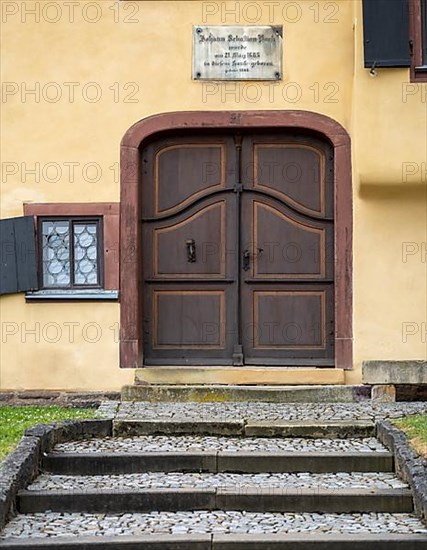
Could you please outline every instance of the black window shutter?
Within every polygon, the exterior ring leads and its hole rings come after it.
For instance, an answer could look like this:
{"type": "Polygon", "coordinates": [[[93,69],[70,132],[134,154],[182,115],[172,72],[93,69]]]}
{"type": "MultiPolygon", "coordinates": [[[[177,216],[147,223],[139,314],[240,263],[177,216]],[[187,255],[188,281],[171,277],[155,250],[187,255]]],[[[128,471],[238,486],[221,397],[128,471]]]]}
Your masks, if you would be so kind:
{"type": "Polygon", "coordinates": [[[0,294],[9,294],[27,291],[37,289],[38,285],[37,276],[37,264],[35,242],[35,234],[34,221],[32,216],[20,217],[0,220],[0,294]]]}
{"type": "Polygon", "coordinates": [[[409,31],[409,15],[408,0],[363,0],[364,49],[364,60],[366,68],[377,67],[410,67],[409,31]]]}

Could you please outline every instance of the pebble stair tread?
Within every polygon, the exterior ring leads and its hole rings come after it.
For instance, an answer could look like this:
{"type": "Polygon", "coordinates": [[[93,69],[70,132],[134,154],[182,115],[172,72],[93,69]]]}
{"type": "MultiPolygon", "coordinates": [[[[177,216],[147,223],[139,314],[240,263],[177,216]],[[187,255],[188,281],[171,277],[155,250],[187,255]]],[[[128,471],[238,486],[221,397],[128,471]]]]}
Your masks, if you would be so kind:
{"type": "Polygon", "coordinates": [[[321,423],[344,422],[354,424],[356,420],[362,422],[373,422],[380,419],[401,417],[410,414],[427,413],[427,402],[399,403],[375,403],[371,401],[367,401],[356,403],[279,403],[254,402],[211,402],[197,403],[193,402],[155,403],[136,401],[134,402],[122,402],[118,404],[105,405],[102,410],[107,415],[112,413],[116,421],[134,420],[145,421],[187,421],[260,422],[264,421],[321,423]]]}
{"type": "Polygon", "coordinates": [[[50,512],[17,516],[7,527],[3,535],[3,543],[14,547],[30,543],[38,547],[53,545],[56,549],[60,543],[71,544],[118,542],[143,543],[157,540],[159,544],[176,543],[176,547],[184,541],[209,541],[211,536],[220,541],[250,542],[256,539],[260,543],[267,541],[285,542],[298,541],[332,541],[344,543],[359,540],[375,543],[386,541],[391,545],[383,548],[393,548],[392,542],[403,541],[417,545],[427,541],[427,530],[416,517],[408,514],[302,514],[223,512],[194,512],[130,514],[113,515],[95,514],[57,514],[50,512]]]}
{"type": "Polygon", "coordinates": [[[300,473],[296,474],[284,473],[268,473],[244,474],[224,472],[218,473],[169,472],[145,472],[129,474],[78,476],[47,474],[42,474],[28,487],[28,491],[87,491],[93,489],[108,491],[119,489],[143,490],[154,489],[233,489],[237,490],[252,486],[261,492],[273,488],[287,490],[292,488],[299,489],[312,489],[314,493],[320,489],[341,489],[346,490],[357,489],[370,490],[405,489],[409,486],[391,473],[358,472],[348,473],[300,473]]]}
{"type": "Polygon", "coordinates": [[[176,436],[148,435],[127,438],[119,437],[95,438],[86,440],[63,443],[56,446],[54,450],[55,454],[64,453],[102,453],[111,452],[115,453],[146,452],[178,452],[195,451],[243,452],[247,451],[254,452],[288,452],[292,453],[309,452],[320,452],[329,453],[333,452],[376,453],[380,452],[388,453],[390,452],[375,438],[322,439],[286,438],[229,437],[195,436],[176,436]]]}

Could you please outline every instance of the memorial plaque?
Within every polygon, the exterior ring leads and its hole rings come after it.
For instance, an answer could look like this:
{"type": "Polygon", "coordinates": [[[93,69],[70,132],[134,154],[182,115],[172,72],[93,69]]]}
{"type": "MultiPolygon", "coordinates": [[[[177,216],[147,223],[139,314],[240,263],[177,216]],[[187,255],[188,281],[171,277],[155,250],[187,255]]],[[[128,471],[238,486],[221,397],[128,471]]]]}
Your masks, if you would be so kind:
{"type": "Polygon", "coordinates": [[[198,80],[280,80],[282,76],[282,52],[283,30],[282,26],[194,26],[193,31],[193,79],[198,80]]]}

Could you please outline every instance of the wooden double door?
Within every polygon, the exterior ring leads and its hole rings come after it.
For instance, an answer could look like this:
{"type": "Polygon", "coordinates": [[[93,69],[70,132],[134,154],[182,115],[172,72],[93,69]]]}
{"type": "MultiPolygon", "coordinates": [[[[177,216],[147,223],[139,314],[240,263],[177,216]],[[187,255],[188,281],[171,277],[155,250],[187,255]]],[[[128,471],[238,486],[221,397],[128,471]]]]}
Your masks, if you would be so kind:
{"type": "Polygon", "coordinates": [[[287,133],[266,133],[228,133],[192,134],[166,137],[151,143],[142,150],[142,223],[143,265],[142,280],[144,363],[148,365],[235,365],[334,366],[334,303],[333,152],[328,144],[314,137],[287,133]]]}

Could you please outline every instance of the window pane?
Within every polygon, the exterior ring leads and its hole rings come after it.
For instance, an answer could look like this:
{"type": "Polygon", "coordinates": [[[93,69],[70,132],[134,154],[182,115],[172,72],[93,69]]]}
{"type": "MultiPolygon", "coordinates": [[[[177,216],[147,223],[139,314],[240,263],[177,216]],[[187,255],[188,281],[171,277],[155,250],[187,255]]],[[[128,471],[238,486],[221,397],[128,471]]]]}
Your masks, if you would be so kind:
{"type": "Polygon", "coordinates": [[[48,221],[42,222],[43,275],[43,287],[66,287],[70,285],[70,262],[69,239],[69,221],[55,220],[57,221],[48,221]]]}
{"type": "Polygon", "coordinates": [[[76,223],[73,225],[74,239],[74,281],[76,285],[99,285],[98,275],[97,228],[97,223],[76,223]]]}

